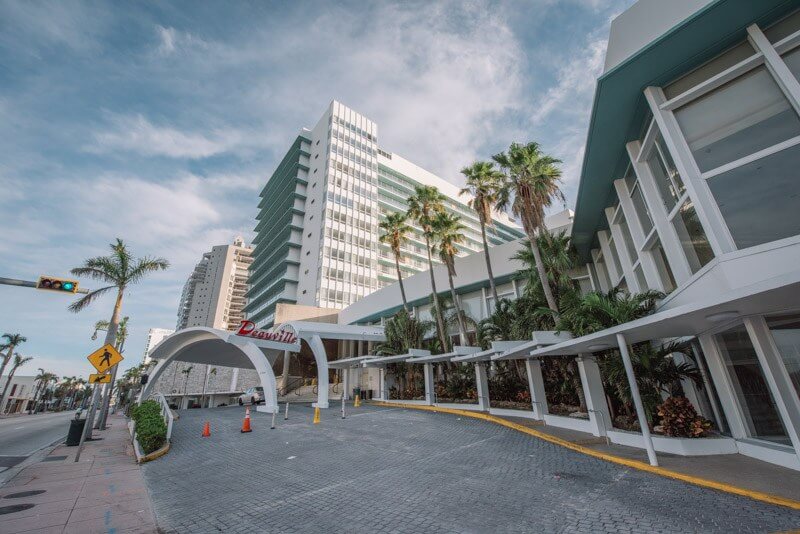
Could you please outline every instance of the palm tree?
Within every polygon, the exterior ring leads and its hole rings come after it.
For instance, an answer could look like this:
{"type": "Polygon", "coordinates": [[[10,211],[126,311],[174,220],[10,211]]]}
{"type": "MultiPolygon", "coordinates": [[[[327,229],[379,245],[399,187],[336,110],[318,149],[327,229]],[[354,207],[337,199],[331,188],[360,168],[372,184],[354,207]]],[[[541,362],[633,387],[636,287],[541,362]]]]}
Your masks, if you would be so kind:
{"type": "Polygon", "coordinates": [[[542,233],[548,231],[544,225],[545,209],[552,204],[553,199],[564,199],[559,187],[561,172],[558,165],[562,161],[542,153],[538,143],[532,142],[527,144],[512,143],[507,152],[497,154],[492,158],[506,171],[506,181],[498,193],[497,208],[503,210],[510,205],[514,215],[520,217],[528,237],[545,298],[556,319],[559,314],[559,308],[549,284],[545,267],[536,239],[537,232],[542,233]]]}
{"type": "Polygon", "coordinates": [[[443,212],[436,215],[433,221],[433,230],[442,263],[447,267],[448,279],[452,301],[458,323],[460,343],[463,347],[469,344],[462,312],[454,286],[453,278],[456,274],[455,265],[455,258],[458,253],[457,244],[463,242],[464,237],[462,232],[466,228],[460,221],[459,216],[443,212]]]}
{"type": "Polygon", "coordinates": [[[38,368],[39,374],[36,375],[34,380],[36,384],[34,391],[33,400],[32,404],[29,405],[28,414],[32,414],[36,406],[37,401],[37,397],[39,393],[40,388],[45,378],[46,371],[42,368],[38,368]]]}
{"type": "Polygon", "coordinates": [[[504,176],[502,172],[494,168],[494,162],[476,162],[469,166],[464,168],[460,171],[466,178],[466,187],[460,190],[460,194],[471,194],[472,198],[467,204],[477,212],[480,225],[488,277],[493,298],[496,307],[499,301],[496,286],[493,275],[485,226],[493,224],[492,209],[497,202],[499,190],[502,186],[504,176]]]}
{"type": "Polygon", "coordinates": [[[436,214],[445,212],[444,203],[445,198],[435,186],[416,186],[414,194],[408,198],[408,216],[419,224],[422,229],[425,242],[431,282],[432,296],[436,322],[437,322],[442,349],[446,352],[448,347],[447,337],[435,282],[433,267],[431,241],[434,237],[433,220],[436,214]]]}
{"type": "MultiPolygon", "coordinates": [[[[556,233],[545,232],[537,236],[537,245],[542,254],[542,258],[553,295],[560,308],[565,304],[562,300],[568,292],[576,290],[573,280],[569,277],[569,271],[574,268],[577,262],[577,257],[574,249],[571,244],[571,237],[564,232],[556,233]]],[[[525,263],[525,268],[516,273],[527,281],[526,291],[538,293],[541,289],[541,283],[539,278],[534,256],[529,246],[527,243],[511,258],[525,263]]]]}
{"type": "Polygon", "coordinates": [[[606,293],[598,292],[589,292],[575,303],[565,308],[556,325],[556,329],[562,331],[568,331],[577,337],[589,334],[647,316],[654,310],[657,302],[665,297],[663,293],[652,290],[636,294],[629,294],[618,287],[606,293]]]}
{"type": "MultiPolygon", "coordinates": [[[[82,266],[71,270],[72,275],[86,277],[108,283],[104,287],[91,291],[83,297],[70,305],[69,309],[77,313],[88,307],[95,299],[112,290],[116,289],[117,293],[112,315],[106,333],[105,344],[114,345],[117,339],[117,333],[120,322],[120,315],[124,293],[128,287],[139,282],[148,274],[161,270],[166,270],[169,266],[167,259],[146,257],[134,260],[123,241],[118,238],[115,243],[110,245],[111,255],[91,258],[86,260],[82,266]]],[[[105,428],[111,390],[116,379],[117,365],[111,369],[112,376],[111,383],[105,390],[105,395],[102,403],[99,428],[105,428]]]]}
{"type": "Polygon", "coordinates": [[[406,224],[408,218],[408,214],[398,213],[392,213],[387,216],[385,221],[380,222],[379,226],[383,232],[379,237],[379,241],[389,246],[394,254],[396,269],[404,308],[406,312],[410,312],[405,292],[402,274],[400,267],[401,247],[408,241],[407,234],[411,232],[412,228],[406,224]]]}
{"type": "Polygon", "coordinates": [[[6,399],[6,394],[16,370],[23,365],[27,363],[33,359],[32,357],[22,357],[20,354],[16,353],[13,361],[9,375],[4,387],[2,394],[0,394],[0,413],[4,413],[5,411],[4,407],[6,399]]]}
{"type": "Polygon", "coordinates": [[[215,367],[209,370],[207,374],[206,378],[204,382],[201,397],[201,407],[204,407],[206,389],[211,377],[212,376],[216,376],[217,372],[217,368],[215,367]]]}
{"type": "Polygon", "coordinates": [[[188,380],[190,374],[193,369],[193,365],[192,367],[191,365],[181,371],[181,373],[185,375],[184,384],[184,394],[185,396],[187,392],[188,380]]]}
{"type": "MultiPolygon", "coordinates": [[[[116,336],[115,347],[120,353],[124,351],[124,345],[128,335],[127,325],[129,320],[127,315],[120,320],[118,327],[116,336]]],[[[94,332],[92,336],[92,340],[96,340],[98,331],[108,331],[109,326],[109,322],[105,320],[100,320],[95,323],[94,332]]]]}
{"type": "Polygon", "coordinates": [[[2,345],[3,349],[7,348],[8,352],[3,357],[2,365],[0,365],[0,377],[2,377],[6,367],[11,360],[17,346],[27,341],[25,337],[20,334],[10,334],[6,333],[1,336],[8,341],[2,345]]]}

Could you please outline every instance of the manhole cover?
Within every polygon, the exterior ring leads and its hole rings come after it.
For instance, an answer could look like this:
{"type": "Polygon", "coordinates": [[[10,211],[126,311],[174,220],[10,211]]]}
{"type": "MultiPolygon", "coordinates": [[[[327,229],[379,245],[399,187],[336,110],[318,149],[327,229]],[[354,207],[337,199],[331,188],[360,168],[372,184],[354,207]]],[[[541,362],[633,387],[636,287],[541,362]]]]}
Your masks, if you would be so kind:
{"type": "Polygon", "coordinates": [[[68,457],[65,455],[63,456],[49,456],[44,459],[43,462],[60,461],[64,460],[68,457]]]}
{"type": "Polygon", "coordinates": [[[0,507],[0,515],[10,514],[22,511],[27,510],[35,506],[34,504],[19,504],[15,505],[0,507]]]}
{"type": "Polygon", "coordinates": [[[4,498],[8,499],[15,498],[19,498],[28,497],[41,494],[46,492],[46,490],[30,490],[26,491],[18,492],[6,495],[4,498]]]}

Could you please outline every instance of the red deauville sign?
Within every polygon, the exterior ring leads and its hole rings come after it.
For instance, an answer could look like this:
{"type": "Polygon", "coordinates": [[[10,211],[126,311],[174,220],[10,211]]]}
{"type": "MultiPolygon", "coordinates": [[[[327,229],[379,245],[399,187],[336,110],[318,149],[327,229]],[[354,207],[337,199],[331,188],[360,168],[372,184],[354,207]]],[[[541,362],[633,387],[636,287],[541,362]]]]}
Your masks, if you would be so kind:
{"type": "Polygon", "coordinates": [[[243,320],[239,329],[236,333],[237,335],[291,344],[296,343],[297,339],[296,335],[292,332],[286,331],[271,332],[263,330],[257,329],[254,322],[243,320]]]}

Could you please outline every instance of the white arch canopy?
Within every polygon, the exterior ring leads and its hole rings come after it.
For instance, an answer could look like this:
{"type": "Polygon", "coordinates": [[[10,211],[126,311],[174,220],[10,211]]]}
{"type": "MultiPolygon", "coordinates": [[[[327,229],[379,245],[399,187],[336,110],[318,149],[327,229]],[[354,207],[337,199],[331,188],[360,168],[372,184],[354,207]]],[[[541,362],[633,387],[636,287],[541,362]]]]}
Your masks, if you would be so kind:
{"type": "Polygon", "coordinates": [[[278,410],[276,381],[272,368],[272,364],[280,353],[287,350],[294,352],[301,350],[299,342],[287,342],[241,336],[233,332],[203,327],[191,327],[179,331],[163,339],[151,352],[150,357],[159,361],[143,391],[141,398],[145,399],[152,393],[153,385],[169,364],[173,361],[254,369],[257,371],[264,393],[265,405],[257,407],[258,411],[274,413],[278,410]]]}

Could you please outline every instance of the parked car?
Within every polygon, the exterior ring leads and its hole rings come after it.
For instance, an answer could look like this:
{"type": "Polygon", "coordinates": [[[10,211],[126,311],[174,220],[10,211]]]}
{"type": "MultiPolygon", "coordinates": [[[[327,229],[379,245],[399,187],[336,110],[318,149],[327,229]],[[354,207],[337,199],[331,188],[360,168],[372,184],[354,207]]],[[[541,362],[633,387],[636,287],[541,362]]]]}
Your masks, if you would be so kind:
{"type": "Polygon", "coordinates": [[[238,397],[238,402],[240,406],[247,404],[257,405],[258,404],[262,404],[265,402],[264,397],[264,392],[263,387],[251,387],[238,397]]]}

